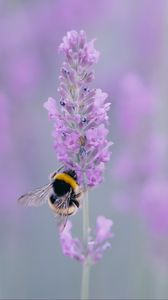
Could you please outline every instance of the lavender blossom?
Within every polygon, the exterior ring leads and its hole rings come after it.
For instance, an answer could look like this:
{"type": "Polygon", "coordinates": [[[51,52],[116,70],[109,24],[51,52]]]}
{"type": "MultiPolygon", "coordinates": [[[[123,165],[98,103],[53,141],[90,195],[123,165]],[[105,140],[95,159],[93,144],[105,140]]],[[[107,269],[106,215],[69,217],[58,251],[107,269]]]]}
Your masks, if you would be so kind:
{"type": "Polygon", "coordinates": [[[70,256],[70,257],[75,259],[78,261],[83,262],[85,258],[85,255],[84,257],[81,241],[80,243],[79,239],[75,239],[73,238],[71,233],[72,223],[69,221],[67,221],[66,227],[62,233],[60,233],[60,238],[63,254],[64,252],[64,255],[70,256]]]}
{"type": "Polygon", "coordinates": [[[66,59],[62,65],[59,78],[60,82],[58,90],[60,96],[60,100],[56,102],[52,97],[43,106],[48,110],[49,118],[54,121],[54,130],[53,134],[54,140],[54,147],[56,151],[58,159],[65,166],[75,170],[78,176],[79,183],[82,183],[82,174],[86,174],[87,180],[86,184],[89,186],[95,186],[101,183],[105,164],[110,158],[110,152],[109,147],[112,143],[108,142],[107,137],[108,131],[106,127],[108,119],[107,113],[110,107],[110,103],[106,102],[107,98],[107,94],[102,92],[101,89],[93,89],[88,88],[88,84],[94,80],[94,73],[91,67],[98,61],[99,53],[94,47],[95,40],[87,42],[85,31],[75,32],[77,31],[69,31],[63,40],[58,50],[65,55],[66,59]]]}
{"type": "Polygon", "coordinates": [[[112,221],[108,220],[103,217],[97,218],[97,229],[95,239],[90,236],[89,231],[88,187],[93,187],[101,183],[106,162],[110,160],[110,152],[109,148],[112,143],[107,141],[108,130],[106,126],[108,119],[107,113],[110,107],[110,103],[106,102],[107,94],[103,93],[101,89],[91,89],[87,86],[94,80],[94,73],[92,67],[93,64],[97,63],[99,57],[99,53],[94,47],[95,40],[88,42],[84,31],[77,32],[71,31],[64,37],[59,49],[65,56],[65,61],[62,65],[59,78],[60,82],[58,90],[59,94],[59,106],[53,98],[49,98],[44,106],[48,111],[49,118],[54,121],[54,130],[53,134],[54,140],[54,147],[56,151],[58,160],[65,168],[69,168],[75,170],[78,183],[83,189],[85,196],[82,203],[83,209],[83,241],[72,238],[71,230],[72,226],[69,221],[63,232],[60,233],[60,238],[62,249],[64,254],[83,263],[81,299],[89,299],[89,278],[90,262],[94,263],[100,259],[104,250],[111,245],[105,241],[112,236],[111,231],[112,221]]]}
{"type": "Polygon", "coordinates": [[[106,241],[112,237],[113,237],[111,230],[113,223],[110,219],[106,219],[105,217],[101,216],[100,215],[97,219],[97,223],[95,237],[93,238],[90,234],[89,239],[89,241],[87,251],[86,250],[83,244],[79,239],[75,238],[72,237],[71,228],[72,230],[72,225],[70,221],[68,221],[64,231],[60,233],[60,237],[62,249],[63,253],[68,256],[80,262],[85,263],[85,262],[88,258],[90,262],[95,263],[101,259],[104,251],[111,246],[109,242],[106,241]]]}

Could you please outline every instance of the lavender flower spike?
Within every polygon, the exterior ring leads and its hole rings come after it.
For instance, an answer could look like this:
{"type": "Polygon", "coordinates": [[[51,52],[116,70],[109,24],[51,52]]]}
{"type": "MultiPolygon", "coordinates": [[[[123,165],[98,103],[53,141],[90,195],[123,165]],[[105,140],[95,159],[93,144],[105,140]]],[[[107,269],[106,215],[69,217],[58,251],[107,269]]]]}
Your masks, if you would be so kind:
{"type": "Polygon", "coordinates": [[[107,137],[108,131],[106,125],[108,118],[107,113],[110,107],[110,103],[106,102],[107,98],[107,94],[102,92],[101,89],[93,89],[88,87],[89,83],[93,81],[94,77],[94,73],[91,66],[97,62],[99,57],[99,53],[94,47],[94,40],[87,42],[85,31],[75,32],[77,31],[69,31],[63,40],[58,50],[65,55],[65,61],[62,65],[59,78],[60,82],[58,90],[60,97],[59,101],[49,98],[44,107],[48,110],[49,116],[54,122],[54,130],[53,134],[54,140],[54,145],[59,161],[65,166],[75,170],[77,174],[79,183],[83,182],[82,173],[86,175],[87,181],[85,184],[88,186],[96,186],[102,181],[105,163],[110,159],[110,152],[109,147],[112,143],[108,142],[107,137]]]}
{"type": "Polygon", "coordinates": [[[67,256],[68,256],[80,262],[85,263],[89,257],[89,262],[95,263],[102,258],[103,252],[108,248],[111,246],[109,242],[106,241],[112,237],[113,237],[111,230],[113,223],[112,221],[100,215],[97,219],[97,224],[95,237],[89,236],[88,250],[85,252],[84,246],[79,239],[75,238],[72,237],[71,228],[72,230],[72,225],[70,221],[68,221],[65,229],[60,235],[60,239],[63,253],[67,256]]]}
{"type": "Polygon", "coordinates": [[[93,81],[94,77],[93,64],[97,63],[99,57],[99,53],[94,47],[95,40],[88,42],[84,31],[77,32],[71,31],[67,33],[59,47],[59,51],[65,55],[65,60],[62,65],[59,78],[60,81],[58,90],[59,94],[59,101],[56,102],[52,97],[43,105],[48,111],[49,118],[53,120],[54,124],[54,130],[53,134],[54,140],[54,147],[56,151],[58,160],[64,167],[74,170],[77,175],[77,180],[79,184],[83,189],[85,197],[82,204],[83,208],[83,241],[72,238],[71,231],[72,224],[68,222],[64,230],[60,235],[60,239],[62,247],[63,253],[83,263],[82,287],[81,292],[81,299],[89,299],[89,278],[90,262],[97,262],[102,256],[103,251],[110,245],[106,240],[111,237],[111,232],[112,221],[108,220],[103,217],[99,217],[97,221],[97,232],[94,240],[89,234],[89,217],[88,194],[88,187],[93,187],[102,182],[105,164],[110,158],[110,152],[109,148],[112,143],[107,140],[108,130],[106,126],[108,119],[108,111],[110,107],[110,103],[106,101],[108,95],[100,89],[89,88],[89,84],[93,81]]]}

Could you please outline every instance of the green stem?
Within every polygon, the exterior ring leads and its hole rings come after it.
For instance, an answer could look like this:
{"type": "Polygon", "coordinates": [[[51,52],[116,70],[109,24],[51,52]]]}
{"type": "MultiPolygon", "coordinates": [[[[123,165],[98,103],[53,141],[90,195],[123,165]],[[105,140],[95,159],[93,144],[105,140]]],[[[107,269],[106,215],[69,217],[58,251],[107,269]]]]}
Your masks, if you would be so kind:
{"type": "Polygon", "coordinates": [[[81,300],[84,300],[89,299],[89,279],[90,269],[90,265],[88,261],[87,261],[83,264],[82,279],[82,283],[81,296],[81,300]]]}
{"type": "Polygon", "coordinates": [[[90,265],[89,260],[87,257],[88,246],[89,238],[89,208],[88,197],[88,193],[86,190],[85,195],[85,199],[83,199],[83,240],[85,251],[86,259],[84,263],[83,263],[82,282],[81,295],[81,299],[84,300],[89,299],[89,281],[90,265]]]}
{"type": "Polygon", "coordinates": [[[85,252],[87,252],[89,237],[89,210],[88,195],[88,191],[86,191],[85,194],[85,198],[83,200],[83,241],[85,249],[85,252]]]}

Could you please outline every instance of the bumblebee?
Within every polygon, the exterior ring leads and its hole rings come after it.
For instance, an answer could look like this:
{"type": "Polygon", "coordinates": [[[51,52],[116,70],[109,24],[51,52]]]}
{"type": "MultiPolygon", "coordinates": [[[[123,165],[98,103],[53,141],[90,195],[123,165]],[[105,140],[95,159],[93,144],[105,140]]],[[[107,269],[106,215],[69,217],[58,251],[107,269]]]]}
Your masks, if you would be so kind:
{"type": "Polygon", "coordinates": [[[47,202],[49,206],[53,212],[57,217],[58,223],[60,230],[64,230],[68,216],[75,214],[80,206],[82,195],[83,197],[83,192],[77,181],[77,176],[75,171],[70,169],[60,172],[64,168],[62,167],[55,172],[50,176],[50,183],[46,185],[31,192],[27,193],[23,195],[18,199],[18,203],[28,207],[29,206],[35,206],[37,207],[42,205],[47,202]]]}

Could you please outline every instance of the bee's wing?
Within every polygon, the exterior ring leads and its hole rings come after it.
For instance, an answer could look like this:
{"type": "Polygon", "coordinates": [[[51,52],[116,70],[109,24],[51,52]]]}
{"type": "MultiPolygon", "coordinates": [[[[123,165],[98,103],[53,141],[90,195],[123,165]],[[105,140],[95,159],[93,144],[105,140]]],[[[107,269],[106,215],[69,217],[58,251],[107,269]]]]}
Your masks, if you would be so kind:
{"type": "Polygon", "coordinates": [[[18,203],[27,207],[28,206],[39,206],[43,205],[47,201],[49,197],[52,192],[52,183],[50,183],[46,185],[31,192],[27,193],[23,195],[18,199],[18,203]]]}
{"type": "Polygon", "coordinates": [[[69,205],[71,194],[71,192],[68,193],[64,196],[54,205],[56,205],[59,210],[60,208],[60,213],[58,214],[55,213],[55,214],[57,221],[57,225],[59,229],[59,230],[61,233],[64,229],[66,225],[68,218],[69,205]]]}

